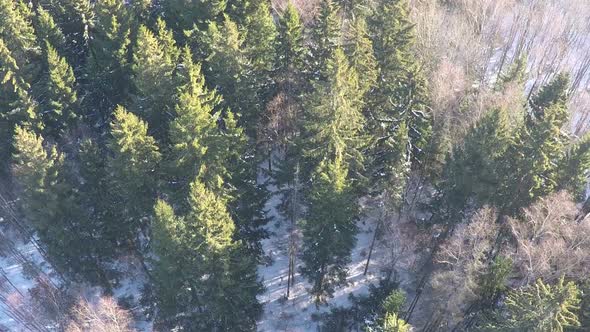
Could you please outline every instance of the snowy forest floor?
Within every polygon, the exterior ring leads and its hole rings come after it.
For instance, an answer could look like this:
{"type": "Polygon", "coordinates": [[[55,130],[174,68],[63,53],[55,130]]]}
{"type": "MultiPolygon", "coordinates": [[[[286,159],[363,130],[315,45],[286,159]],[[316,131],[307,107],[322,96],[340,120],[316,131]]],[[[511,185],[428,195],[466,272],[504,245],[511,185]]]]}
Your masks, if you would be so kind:
{"type": "MultiPolygon", "coordinates": [[[[413,298],[416,284],[417,254],[411,240],[415,235],[414,224],[391,216],[388,221],[398,223],[396,234],[386,233],[375,244],[367,274],[363,275],[373,235],[379,219],[378,210],[367,200],[361,200],[362,215],[357,223],[359,230],[356,245],[353,250],[348,268],[347,284],[336,289],[333,298],[329,299],[327,305],[316,306],[314,299],[308,292],[312,285],[298,272],[302,262],[295,258],[295,283],[291,287],[289,297],[286,297],[288,280],[290,235],[294,226],[279,213],[281,198],[280,190],[270,180],[267,187],[272,195],[265,207],[273,219],[265,226],[270,236],[261,243],[265,253],[269,260],[268,264],[259,266],[258,270],[266,290],[258,299],[264,306],[264,313],[258,324],[258,331],[263,332],[280,331],[297,332],[318,331],[320,323],[318,317],[323,313],[329,312],[332,307],[350,307],[349,297],[352,293],[356,296],[367,294],[370,284],[377,284],[387,266],[394,266],[396,276],[408,299],[413,298]]],[[[264,168],[259,177],[260,182],[269,180],[264,168]]],[[[296,238],[301,242],[300,233],[296,238]]]]}
{"type": "MultiPolygon", "coordinates": [[[[267,162],[261,164],[259,183],[267,183],[271,196],[265,207],[272,219],[265,227],[270,236],[261,243],[269,264],[259,266],[258,271],[266,290],[258,298],[264,307],[264,313],[258,323],[258,332],[282,331],[297,332],[317,331],[320,325],[319,316],[334,307],[346,307],[350,305],[349,295],[362,295],[368,293],[369,285],[378,283],[379,279],[384,276],[386,268],[394,266],[396,276],[409,301],[415,296],[417,270],[421,267],[420,260],[415,223],[393,216],[386,218],[395,231],[387,232],[376,242],[367,275],[363,274],[373,235],[379,218],[379,208],[369,199],[361,200],[362,215],[357,223],[359,230],[348,268],[347,284],[336,289],[333,298],[329,299],[327,304],[316,307],[313,297],[308,293],[311,286],[298,272],[302,262],[296,257],[295,278],[288,298],[286,297],[289,266],[289,252],[290,234],[295,226],[278,212],[282,197],[278,188],[268,179],[267,162]]],[[[33,294],[38,290],[41,279],[56,287],[63,284],[61,277],[54,271],[34,242],[24,240],[28,237],[21,233],[12,217],[0,220],[0,305],[0,331],[55,331],[58,327],[49,323],[51,319],[36,316],[35,306],[39,304],[33,298],[33,294]]],[[[139,302],[143,285],[148,281],[140,263],[133,256],[120,258],[112,267],[121,272],[120,281],[113,290],[113,296],[132,310],[136,322],[135,327],[138,331],[153,332],[152,323],[142,315],[139,302]]],[[[86,285],[69,285],[78,288],[78,295],[91,303],[98,301],[103,289],[86,285]]],[[[296,231],[296,242],[300,246],[301,234],[296,231]]],[[[6,217],[7,204],[3,204],[3,213],[6,217]]]]}

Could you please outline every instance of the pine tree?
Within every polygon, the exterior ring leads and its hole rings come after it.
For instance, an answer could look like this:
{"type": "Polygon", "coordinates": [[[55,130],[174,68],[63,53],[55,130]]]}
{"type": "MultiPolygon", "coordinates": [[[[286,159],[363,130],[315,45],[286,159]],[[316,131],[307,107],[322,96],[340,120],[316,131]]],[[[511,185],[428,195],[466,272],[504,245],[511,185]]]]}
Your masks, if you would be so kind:
{"type": "Polygon", "coordinates": [[[154,201],[157,183],[157,168],[161,159],[161,155],[153,137],[149,136],[147,124],[135,115],[118,106],[114,113],[114,120],[111,125],[111,138],[108,144],[112,154],[108,161],[108,171],[111,183],[111,192],[117,196],[117,208],[120,213],[121,220],[113,220],[112,229],[117,229],[123,240],[134,242],[137,231],[146,226],[146,220],[154,201]]]}
{"type": "Polygon", "coordinates": [[[322,0],[318,16],[311,32],[311,38],[312,42],[310,50],[311,57],[308,61],[309,81],[324,80],[327,72],[329,71],[328,67],[328,63],[334,56],[334,52],[342,45],[341,26],[340,18],[338,15],[338,8],[333,4],[332,0],[322,0]]]}
{"type": "MultiPolygon", "coordinates": [[[[344,161],[350,165],[353,179],[362,177],[363,161],[362,149],[365,142],[363,135],[363,128],[365,120],[361,112],[361,91],[358,85],[357,74],[349,65],[342,49],[336,49],[327,64],[327,70],[326,81],[318,83],[315,91],[309,98],[309,104],[306,110],[302,136],[303,151],[306,158],[305,169],[312,170],[322,159],[332,159],[337,155],[342,154],[344,161]]],[[[308,174],[309,170],[303,173],[308,174]]]]}
{"type": "Polygon", "coordinates": [[[89,55],[86,63],[85,74],[93,79],[87,81],[87,89],[89,93],[84,99],[91,121],[101,126],[107,125],[110,118],[110,112],[116,105],[127,102],[130,79],[129,57],[130,39],[130,14],[125,4],[118,0],[105,0],[95,2],[93,20],[91,26],[92,37],[89,42],[89,55]]]}
{"type": "MultiPolygon", "coordinates": [[[[137,40],[133,51],[132,80],[134,85],[137,90],[137,94],[132,108],[133,112],[139,115],[149,123],[151,132],[158,133],[157,137],[161,137],[163,133],[163,129],[167,127],[167,122],[173,106],[172,97],[174,94],[175,85],[173,81],[173,74],[177,60],[174,55],[178,53],[174,45],[168,45],[168,34],[164,31],[160,31],[157,36],[144,26],[140,26],[137,35],[137,40]]],[[[158,27],[163,28],[163,24],[158,27]]]]}
{"type": "Polygon", "coordinates": [[[65,58],[59,56],[55,48],[46,41],[46,47],[48,76],[46,84],[46,89],[45,100],[43,106],[42,119],[44,123],[44,131],[47,136],[58,137],[65,131],[72,128],[78,116],[79,108],[79,104],[76,89],[76,81],[72,69],[67,62],[65,58]]]}
{"type": "Polygon", "coordinates": [[[240,262],[235,255],[239,252],[240,243],[233,240],[235,226],[226,208],[224,200],[216,196],[201,183],[195,180],[191,185],[188,201],[189,210],[185,216],[177,216],[171,207],[163,201],[158,201],[155,206],[155,220],[153,234],[154,250],[158,258],[154,263],[154,276],[157,294],[160,304],[162,319],[174,323],[169,325],[202,330],[249,330],[254,326],[261,309],[255,297],[260,290],[260,285],[256,278],[255,266],[246,258],[242,258],[240,262]]]}
{"type": "MultiPolygon", "coordinates": [[[[371,102],[369,107],[372,119],[371,128],[378,140],[390,136],[400,122],[405,121],[409,129],[412,156],[412,161],[415,165],[422,158],[431,133],[431,125],[429,117],[428,97],[425,77],[415,59],[412,49],[414,38],[413,26],[408,19],[407,1],[403,0],[383,0],[378,3],[370,21],[370,28],[374,51],[378,66],[379,75],[377,79],[378,83],[370,98],[371,102]]],[[[379,153],[389,153],[385,150],[379,153]]]]}
{"type": "Polygon", "coordinates": [[[312,284],[311,292],[315,297],[317,305],[324,302],[332,295],[336,286],[345,282],[347,273],[347,264],[350,260],[351,251],[355,244],[357,228],[355,221],[358,210],[355,196],[352,191],[347,169],[341,158],[337,156],[333,162],[322,162],[314,174],[311,188],[307,198],[309,208],[307,212],[303,226],[303,241],[302,260],[304,264],[300,271],[312,284]]]}
{"type": "Polygon", "coordinates": [[[493,322],[483,328],[484,331],[563,331],[565,327],[575,327],[580,325],[577,316],[575,312],[578,308],[579,301],[579,292],[576,286],[573,282],[565,282],[562,277],[555,285],[547,285],[540,279],[533,285],[510,292],[505,302],[505,308],[499,311],[495,314],[493,322]]]}

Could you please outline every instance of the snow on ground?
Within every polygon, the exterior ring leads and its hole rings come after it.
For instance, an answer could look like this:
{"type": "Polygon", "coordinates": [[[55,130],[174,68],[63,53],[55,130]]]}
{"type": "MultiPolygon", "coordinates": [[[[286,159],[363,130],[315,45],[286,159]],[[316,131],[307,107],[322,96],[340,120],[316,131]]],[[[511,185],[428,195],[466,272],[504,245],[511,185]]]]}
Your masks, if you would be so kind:
{"type": "MultiPolygon", "coordinates": [[[[33,242],[20,240],[20,234],[2,230],[0,234],[1,239],[12,243],[2,247],[0,259],[0,331],[49,331],[56,330],[54,326],[41,325],[42,319],[37,319],[38,313],[33,310],[30,291],[37,285],[35,275],[45,277],[55,286],[59,286],[62,282],[60,278],[53,270],[33,242]]],[[[139,311],[139,301],[141,294],[141,288],[147,279],[140,263],[135,259],[128,257],[118,261],[114,267],[122,273],[120,283],[113,289],[114,296],[120,300],[124,299],[131,305],[130,309],[136,318],[135,323],[136,331],[149,332],[153,331],[152,323],[139,311]]],[[[102,288],[79,285],[81,289],[81,296],[91,302],[96,302],[103,292],[102,288]]]]}
{"type": "MultiPolygon", "coordinates": [[[[358,222],[359,230],[356,247],[354,248],[349,266],[348,285],[337,288],[333,298],[329,300],[329,306],[321,306],[317,309],[308,291],[312,286],[297,272],[301,262],[296,260],[297,271],[295,275],[295,284],[292,288],[288,299],[286,299],[289,260],[288,256],[289,236],[291,224],[278,213],[278,208],[281,198],[275,185],[269,184],[268,189],[273,195],[266,204],[266,208],[273,219],[266,227],[270,234],[269,238],[264,240],[262,244],[265,253],[273,262],[269,265],[260,265],[258,271],[266,289],[264,293],[257,298],[264,306],[264,313],[258,324],[258,331],[263,332],[278,331],[301,332],[318,330],[318,322],[312,319],[312,315],[327,312],[331,306],[349,306],[349,294],[361,295],[367,293],[369,284],[378,282],[380,272],[378,268],[386,256],[386,249],[378,243],[375,247],[367,276],[363,274],[369,248],[375,227],[375,217],[370,215],[363,218],[358,222]]],[[[260,174],[259,181],[267,180],[266,175],[260,174]]]]}

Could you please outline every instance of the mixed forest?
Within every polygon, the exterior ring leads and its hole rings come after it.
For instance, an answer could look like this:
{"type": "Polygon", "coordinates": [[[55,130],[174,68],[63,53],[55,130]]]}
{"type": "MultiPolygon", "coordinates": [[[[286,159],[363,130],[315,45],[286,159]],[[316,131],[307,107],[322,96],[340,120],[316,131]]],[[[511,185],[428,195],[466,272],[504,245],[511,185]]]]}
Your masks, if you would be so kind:
{"type": "Polygon", "coordinates": [[[347,331],[398,332],[421,331],[590,331],[590,79],[590,2],[568,0],[0,0],[0,257],[1,331],[347,331]],[[264,300],[275,285],[281,285],[279,298],[264,300]],[[26,287],[11,276],[16,265],[26,287]],[[129,277],[130,265],[138,274],[129,277]],[[284,269],[273,264],[285,261],[284,269]]]}

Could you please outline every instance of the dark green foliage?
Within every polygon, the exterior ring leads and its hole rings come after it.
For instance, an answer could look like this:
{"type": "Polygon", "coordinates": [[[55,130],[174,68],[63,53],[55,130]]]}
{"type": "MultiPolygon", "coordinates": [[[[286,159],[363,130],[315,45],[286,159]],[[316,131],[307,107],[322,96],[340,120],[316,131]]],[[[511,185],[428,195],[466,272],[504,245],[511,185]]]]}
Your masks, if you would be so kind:
{"type": "Polygon", "coordinates": [[[76,279],[83,277],[89,281],[108,285],[103,269],[101,258],[105,256],[105,251],[109,248],[102,240],[86,211],[81,207],[82,197],[75,186],[76,180],[70,170],[70,166],[66,164],[64,155],[58,152],[55,147],[45,148],[43,138],[27,129],[17,126],[14,140],[13,173],[22,190],[21,194],[23,213],[30,222],[44,244],[53,263],[59,270],[76,279]]]}
{"type": "Polygon", "coordinates": [[[516,213],[520,208],[528,205],[537,199],[554,191],[558,186],[560,170],[563,164],[567,139],[562,130],[568,119],[568,114],[565,102],[566,90],[568,89],[567,76],[559,75],[539,92],[531,101],[531,111],[525,123],[518,128],[514,138],[503,157],[502,167],[499,172],[502,176],[496,199],[499,205],[508,213],[516,213]]]}
{"type": "Polygon", "coordinates": [[[352,178],[358,178],[362,176],[364,158],[361,151],[366,144],[366,139],[363,135],[365,119],[361,112],[362,98],[362,92],[358,85],[357,73],[350,67],[342,49],[336,49],[327,63],[326,72],[326,80],[317,83],[314,93],[308,97],[308,104],[305,111],[302,132],[302,139],[303,153],[306,160],[303,170],[306,175],[323,159],[332,159],[342,155],[344,162],[350,165],[352,178]]]}
{"type": "Polygon", "coordinates": [[[119,220],[114,220],[111,229],[117,229],[122,239],[134,243],[138,230],[147,226],[147,219],[154,201],[157,187],[157,180],[158,168],[161,157],[158,146],[156,146],[154,138],[147,134],[147,124],[135,115],[118,106],[114,113],[114,120],[111,125],[111,138],[107,144],[113,156],[108,160],[108,171],[110,178],[110,189],[112,194],[116,195],[117,200],[114,204],[120,216],[119,220]]]}
{"type": "Polygon", "coordinates": [[[150,130],[158,138],[163,137],[174,104],[173,99],[175,90],[174,73],[178,59],[179,51],[174,44],[174,40],[165,26],[163,21],[159,20],[157,25],[158,31],[154,33],[144,26],[140,26],[137,35],[137,40],[133,49],[132,80],[136,93],[131,110],[147,121],[150,125],[150,130]]]}
{"type": "Polygon", "coordinates": [[[241,244],[233,240],[235,226],[225,206],[225,201],[208,190],[200,182],[196,181],[191,184],[187,203],[189,207],[187,214],[179,217],[165,201],[158,201],[155,206],[155,220],[153,232],[154,250],[158,258],[154,262],[154,275],[157,297],[162,311],[161,320],[164,326],[181,326],[190,330],[216,330],[223,331],[252,329],[261,309],[254,298],[260,290],[260,285],[256,279],[255,266],[248,258],[235,256],[239,253],[241,244]]]}
{"type": "Polygon", "coordinates": [[[337,11],[337,8],[331,0],[322,0],[318,16],[311,32],[312,45],[310,49],[311,53],[311,57],[308,61],[308,72],[310,81],[324,80],[328,70],[328,61],[334,57],[333,53],[342,45],[341,24],[340,18],[337,11]]]}
{"type": "Polygon", "coordinates": [[[57,137],[61,134],[74,126],[75,122],[79,115],[79,104],[76,89],[76,82],[72,68],[70,67],[65,58],[59,56],[56,50],[46,41],[47,68],[48,74],[45,90],[44,101],[42,108],[42,120],[44,124],[44,131],[47,136],[57,137]]]}
{"type": "Polygon", "coordinates": [[[302,259],[304,264],[300,271],[312,284],[311,292],[315,297],[318,304],[323,303],[332,295],[336,286],[346,282],[347,264],[350,260],[351,251],[356,241],[355,237],[357,230],[355,219],[358,213],[356,198],[352,192],[347,170],[342,160],[338,157],[332,162],[322,162],[313,176],[313,182],[308,198],[309,207],[303,226],[303,235],[304,239],[302,259]]]}
{"type": "Polygon", "coordinates": [[[455,146],[443,171],[443,180],[440,184],[443,195],[444,207],[447,218],[452,222],[460,222],[462,218],[462,213],[469,203],[475,203],[475,206],[480,207],[491,202],[494,198],[494,194],[501,180],[506,175],[501,173],[502,165],[504,161],[505,154],[511,143],[512,134],[505,109],[494,109],[486,113],[468,132],[464,139],[464,143],[459,146],[455,146]]]}
{"type": "Polygon", "coordinates": [[[129,54],[130,42],[130,15],[126,6],[119,0],[96,1],[94,8],[94,17],[90,32],[92,36],[89,42],[89,55],[86,63],[85,74],[93,79],[85,81],[89,95],[85,96],[85,107],[91,120],[96,124],[103,126],[107,125],[111,114],[105,110],[112,110],[117,105],[127,102],[130,82],[129,54]]]}
{"type": "Polygon", "coordinates": [[[503,256],[497,256],[491,263],[484,274],[481,276],[481,280],[479,281],[479,285],[482,301],[484,304],[489,306],[493,304],[502,293],[506,291],[507,287],[507,280],[511,273],[513,263],[511,259],[503,256]]]}
{"type": "MultiPolygon", "coordinates": [[[[411,156],[412,162],[416,163],[423,158],[423,153],[431,134],[431,125],[429,117],[428,97],[425,77],[416,60],[412,50],[414,38],[412,25],[408,19],[407,3],[403,0],[390,1],[384,0],[379,2],[370,20],[370,28],[375,58],[377,60],[379,75],[377,79],[378,84],[371,95],[369,105],[372,121],[371,126],[378,141],[386,139],[390,136],[400,122],[405,121],[409,131],[411,156]]],[[[386,149],[378,153],[393,153],[386,149]]]]}
{"type": "Polygon", "coordinates": [[[590,169],[590,133],[585,135],[567,152],[566,159],[566,166],[561,171],[560,179],[560,184],[572,192],[579,201],[585,199],[587,185],[590,169]]]}

